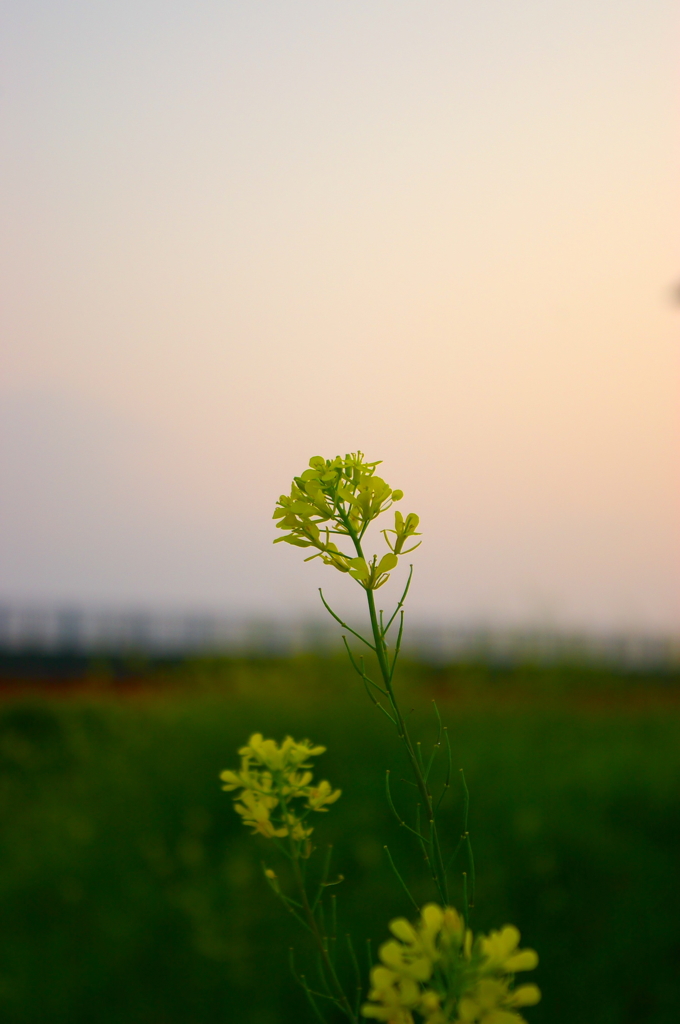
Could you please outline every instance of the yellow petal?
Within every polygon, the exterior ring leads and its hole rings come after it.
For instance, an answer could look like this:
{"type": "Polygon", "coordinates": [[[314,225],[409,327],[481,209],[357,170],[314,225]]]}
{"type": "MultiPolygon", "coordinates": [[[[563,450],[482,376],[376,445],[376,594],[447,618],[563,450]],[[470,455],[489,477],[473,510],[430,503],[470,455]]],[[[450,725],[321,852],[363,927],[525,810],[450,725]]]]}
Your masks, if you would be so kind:
{"type": "Polygon", "coordinates": [[[519,987],[513,992],[508,1000],[509,1004],[515,1006],[528,1006],[537,1004],[541,998],[541,993],[537,986],[533,984],[527,984],[519,987]]]}
{"type": "Polygon", "coordinates": [[[504,967],[510,974],[519,971],[531,970],[535,969],[538,963],[538,955],[534,950],[530,949],[522,950],[508,958],[504,963],[504,967]]]}
{"type": "Polygon", "coordinates": [[[399,918],[391,921],[389,926],[390,930],[396,938],[408,943],[413,943],[417,938],[415,930],[408,920],[404,918],[399,918]]]}
{"type": "Polygon", "coordinates": [[[438,931],[441,927],[444,916],[444,914],[440,906],[434,903],[425,905],[421,912],[421,918],[426,927],[431,931],[438,931]]]}

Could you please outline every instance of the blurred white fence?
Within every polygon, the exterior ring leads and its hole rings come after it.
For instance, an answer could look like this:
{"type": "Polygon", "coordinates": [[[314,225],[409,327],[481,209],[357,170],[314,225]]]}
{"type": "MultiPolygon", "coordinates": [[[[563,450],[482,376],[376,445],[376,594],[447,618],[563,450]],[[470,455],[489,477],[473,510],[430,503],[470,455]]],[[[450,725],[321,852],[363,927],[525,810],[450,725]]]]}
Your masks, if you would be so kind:
{"type": "MultiPolygon", "coordinates": [[[[342,628],[330,620],[290,620],[232,616],[209,613],[183,613],[9,604],[0,604],[0,652],[111,654],[139,653],[154,656],[176,656],[213,653],[277,655],[308,651],[331,652],[340,648],[342,628]]],[[[506,629],[441,624],[433,625],[410,620],[403,648],[411,655],[438,662],[471,660],[498,663],[573,661],[605,662],[634,667],[680,667],[680,636],[633,633],[568,632],[536,628],[506,629]]]]}

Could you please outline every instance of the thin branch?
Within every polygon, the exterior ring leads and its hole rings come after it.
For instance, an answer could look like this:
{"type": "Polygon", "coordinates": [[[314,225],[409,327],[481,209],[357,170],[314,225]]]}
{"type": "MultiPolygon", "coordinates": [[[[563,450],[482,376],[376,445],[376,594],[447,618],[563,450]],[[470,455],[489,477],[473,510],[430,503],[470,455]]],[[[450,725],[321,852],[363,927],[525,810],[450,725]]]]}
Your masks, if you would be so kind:
{"type": "Polygon", "coordinates": [[[426,840],[423,839],[420,834],[420,811],[421,805],[419,802],[416,806],[416,830],[420,840],[421,849],[426,863],[430,868],[430,860],[425,844],[426,840]]]}
{"type": "Polygon", "coordinates": [[[439,744],[434,744],[424,775],[425,780],[427,781],[435,758],[440,749],[439,744]]]}
{"type": "Polygon", "coordinates": [[[319,588],[320,597],[325,608],[338,623],[344,628],[345,628],[373,651],[375,652],[376,648],[367,640],[353,629],[338,616],[336,614],[330,607],[323,596],[322,589],[319,588]]]}
{"type": "Polygon", "coordinates": [[[319,901],[323,893],[328,875],[332,853],[333,845],[329,843],[320,880],[318,887],[317,893],[311,905],[312,912],[314,912],[319,901]]]}
{"type": "Polygon", "coordinates": [[[295,968],[294,959],[294,952],[292,946],[289,950],[289,966],[294,979],[304,990],[313,1012],[317,1020],[322,1024],[326,1024],[326,1021],[314,1001],[314,996],[322,998],[330,998],[321,993],[313,993],[307,983],[306,978],[302,975],[298,976],[295,968]]]}
{"type": "Polygon", "coordinates": [[[382,687],[369,677],[366,675],[363,664],[363,658],[360,659],[360,665],[357,664],[352,653],[345,636],[343,634],[342,638],[344,645],[353,667],[359,676],[375,688],[385,696],[389,696],[388,691],[382,687]]]}
{"type": "Polygon", "coordinates": [[[469,911],[468,888],[467,876],[466,872],[462,872],[463,886],[463,915],[466,929],[469,929],[469,911]]]}
{"type": "Polygon", "coordinates": [[[302,904],[285,895],[279,887],[274,885],[272,880],[265,874],[265,878],[270,888],[275,895],[283,904],[285,908],[298,922],[304,928],[309,932],[313,934],[312,930],[304,919],[293,907],[304,910],[302,904]]]}
{"type": "Polygon", "coordinates": [[[468,860],[470,884],[470,897],[469,904],[470,908],[474,907],[475,899],[475,885],[476,881],[474,860],[469,832],[467,832],[466,843],[468,856],[468,860]]]}
{"type": "Polygon", "coordinates": [[[422,754],[422,746],[421,741],[416,741],[416,749],[419,766],[424,779],[426,779],[424,771],[424,764],[422,754]]]}
{"type": "Polygon", "coordinates": [[[448,731],[448,727],[444,727],[443,731],[445,736],[447,749],[448,758],[447,773],[444,785],[435,809],[436,812],[450,787],[452,768],[452,753],[449,735],[448,731]]]}
{"type": "Polygon", "coordinates": [[[434,708],[438,723],[438,735],[436,745],[439,746],[441,742],[442,730],[442,720],[435,700],[433,698],[432,703],[434,708]]]}
{"type": "Polygon", "coordinates": [[[403,605],[409,590],[413,574],[413,565],[411,564],[409,568],[409,574],[404,591],[398,603],[397,604],[394,612],[383,631],[383,636],[386,636],[397,614],[403,605]]]}
{"type": "Polygon", "coordinates": [[[448,886],[436,824],[434,814],[433,813],[429,821],[432,853],[433,857],[432,868],[433,879],[438,890],[443,906],[449,905],[448,892],[448,886]]]}
{"type": "Polygon", "coordinates": [[[453,853],[449,859],[446,866],[446,870],[447,872],[452,868],[459,853],[465,841],[466,837],[465,835],[462,835],[459,840],[455,848],[453,853]]]}
{"type": "MultiPolygon", "coordinates": [[[[289,947],[289,966],[294,979],[303,989],[305,986],[306,979],[304,975],[298,975],[295,967],[294,958],[294,951],[293,947],[289,947]],[[305,978],[305,982],[303,982],[302,978],[305,978]]],[[[340,1005],[335,997],[326,993],[316,991],[308,986],[309,990],[315,997],[330,1000],[339,1006],[340,1005]]]]}
{"type": "Polygon", "coordinates": [[[463,819],[463,829],[464,835],[468,833],[469,794],[469,791],[467,786],[463,768],[460,769],[460,774],[463,787],[464,800],[463,819]]]}
{"type": "Polygon", "coordinates": [[[376,707],[380,709],[387,718],[391,721],[393,725],[397,726],[397,722],[375,697],[369,688],[366,678],[362,676],[367,694],[376,707]]]}
{"type": "Polygon", "coordinates": [[[409,899],[418,913],[420,912],[420,908],[414,899],[402,877],[397,869],[389,850],[387,846],[383,846],[386,852],[391,866],[397,878],[409,899]]]}
{"type": "Polygon", "coordinates": [[[350,933],[346,933],[345,936],[355,976],[357,993],[355,1007],[355,1013],[358,1017],[363,993],[363,988],[361,980],[361,975],[358,962],[350,933]]]}
{"type": "Polygon", "coordinates": [[[390,776],[390,770],[386,769],[386,792],[388,803],[396,818],[400,826],[405,828],[416,836],[422,842],[430,842],[426,839],[420,833],[409,826],[400,816],[394,804],[392,799],[389,780],[390,776]]]}
{"type": "MultiPolygon", "coordinates": [[[[323,903],[318,904],[319,924],[317,921],[310,905],[300,868],[299,858],[299,852],[290,834],[289,839],[293,856],[292,865],[295,880],[303,906],[305,916],[315,941],[325,969],[323,975],[327,971],[334,990],[338,1005],[348,1019],[354,1024],[358,1024],[357,1018],[340,982],[332,962],[329,957],[327,945],[323,932],[323,903]]],[[[287,805],[285,796],[279,788],[279,796],[283,809],[287,812],[287,805]]]]}
{"type": "Polygon", "coordinates": [[[400,613],[400,623],[392,662],[389,668],[389,678],[391,683],[396,665],[400,652],[404,626],[404,613],[402,609],[400,613]]]}
{"type": "MultiPolygon", "coordinates": [[[[322,969],[321,962],[321,958],[317,956],[316,959],[316,969],[321,980],[322,985],[326,988],[326,994],[323,992],[314,992],[313,994],[319,998],[327,999],[342,1011],[342,1007],[331,990],[322,969]]],[[[302,973],[300,976],[305,982],[306,980],[302,973]]]]}

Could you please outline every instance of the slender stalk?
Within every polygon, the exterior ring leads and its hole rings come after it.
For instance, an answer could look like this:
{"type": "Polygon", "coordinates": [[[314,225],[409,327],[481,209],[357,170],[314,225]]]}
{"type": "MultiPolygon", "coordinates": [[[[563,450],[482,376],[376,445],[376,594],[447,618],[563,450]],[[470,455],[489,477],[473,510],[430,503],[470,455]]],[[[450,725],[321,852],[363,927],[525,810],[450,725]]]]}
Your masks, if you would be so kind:
{"type": "Polygon", "coordinates": [[[333,849],[332,844],[329,844],[327,850],[321,877],[319,883],[317,893],[311,906],[312,912],[315,910],[318,903],[323,894],[326,884],[330,868],[330,863],[333,849]]]}
{"type": "Polygon", "coordinates": [[[419,831],[412,828],[402,819],[393,802],[390,787],[390,770],[386,769],[386,790],[387,800],[390,807],[398,821],[400,826],[404,827],[415,835],[421,842],[430,842],[421,835],[419,831]]]}
{"type": "MultiPolygon", "coordinates": [[[[367,589],[366,593],[372,634],[374,641],[374,648],[383,680],[396,721],[397,732],[405,747],[421,797],[424,810],[428,820],[433,858],[432,866],[439,895],[444,904],[448,904],[448,887],[435,818],[432,794],[427,784],[424,772],[419,763],[418,757],[396,698],[392,683],[393,667],[389,663],[384,635],[381,631],[373,591],[367,589]]],[[[364,558],[360,539],[346,515],[338,510],[359,558],[364,558]]]]}
{"type": "Polygon", "coordinates": [[[465,928],[469,929],[469,910],[468,887],[467,873],[463,872],[462,876],[463,884],[463,913],[465,928]]]}
{"type": "Polygon", "coordinates": [[[347,629],[351,633],[372,650],[374,650],[373,645],[341,619],[337,615],[328,604],[325,599],[321,588],[319,588],[319,592],[321,600],[324,606],[329,613],[342,627],[347,629]]]}
{"type": "Polygon", "coordinates": [[[413,574],[413,565],[410,566],[409,574],[406,586],[398,603],[393,614],[388,621],[387,625],[383,631],[383,635],[386,635],[390,628],[393,622],[403,605],[409,590],[413,574]]]}
{"type": "Polygon", "coordinates": [[[476,880],[474,860],[469,833],[468,831],[466,838],[466,843],[468,859],[468,863],[470,882],[470,886],[469,907],[473,909],[475,900],[475,890],[476,880]]]}
{"type": "Polygon", "coordinates": [[[324,938],[319,930],[316,919],[309,903],[299,863],[299,857],[294,841],[291,836],[291,846],[293,871],[303,907],[304,913],[318,949],[322,962],[327,973],[339,1004],[348,1019],[354,1024],[360,1024],[351,1006],[338,977],[329,955],[324,938]]]}
{"type": "Polygon", "coordinates": [[[384,846],[391,868],[414,907],[417,913],[420,909],[407,886],[397,868],[388,847],[384,846]]]}
{"type": "MultiPolygon", "coordinates": [[[[325,937],[319,927],[314,911],[318,904],[319,913],[322,908],[318,897],[311,906],[307,893],[303,871],[300,864],[300,854],[299,845],[289,831],[289,840],[290,856],[294,879],[299,893],[303,913],[308,928],[312,935],[318,950],[321,962],[330,980],[334,993],[333,997],[339,1007],[353,1024],[359,1024],[359,1021],[351,1006],[337,975],[329,953],[325,937]]],[[[288,806],[285,795],[280,785],[277,785],[277,791],[284,814],[284,820],[288,820],[288,806]]],[[[327,858],[327,867],[330,862],[330,849],[327,858]]],[[[324,883],[322,880],[321,890],[324,883]]]]}
{"type": "Polygon", "coordinates": [[[372,948],[372,941],[370,937],[366,939],[366,953],[368,968],[368,972],[369,976],[370,976],[374,963],[372,948]]]}
{"type": "Polygon", "coordinates": [[[356,989],[356,994],[355,1013],[358,1015],[361,1004],[361,1000],[363,992],[363,988],[361,980],[361,974],[357,958],[350,933],[346,933],[345,936],[355,977],[356,989]]]}

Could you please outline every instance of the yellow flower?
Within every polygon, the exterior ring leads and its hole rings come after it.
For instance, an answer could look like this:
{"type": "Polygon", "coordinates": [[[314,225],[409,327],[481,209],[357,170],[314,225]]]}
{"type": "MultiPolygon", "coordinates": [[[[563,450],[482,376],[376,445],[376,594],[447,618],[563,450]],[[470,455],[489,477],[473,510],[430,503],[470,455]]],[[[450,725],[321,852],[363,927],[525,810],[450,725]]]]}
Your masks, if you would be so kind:
{"type": "Polygon", "coordinates": [[[458,1012],[461,1024],[514,1024],[521,1024],[525,1020],[512,1008],[520,1006],[535,1005],[540,999],[540,992],[535,985],[522,986],[513,992],[509,991],[508,982],[500,979],[482,978],[471,992],[466,993],[460,1001],[458,1012]]]}
{"type": "Polygon", "coordinates": [[[439,995],[432,990],[427,990],[423,994],[419,1003],[418,1008],[422,1016],[426,1018],[427,1024],[447,1024],[447,1017],[441,1009],[441,1000],[439,995]]]}
{"type": "Polygon", "coordinates": [[[418,948],[419,943],[408,946],[394,940],[390,940],[382,945],[379,952],[380,958],[385,965],[403,977],[419,981],[428,980],[431,976],[433,963],[431,958],[426,955],[418,948]]]}
{"type": "Polygon", "coordinates": [[[368,565],[364,559],[359,557],[350,559],[348,563],[350,576],[357,580],[366,590],[377,590],[389,579],[389,572],[397,566],[398,560],[397,556],[390,552],[382,557],[379,563],[375,555],[368,565]]]}
{"type": "Polygon", "coordinates": [[[410,979],[402,977],[397,973],[377,964],[371,971],[371,987],[367,997],[374,1002],[365,1004],[362,1008],[363,1016],[394,1024],[414,1024],[411,1010],[417,1003],[421,994],[418,985],[410,979]]]}
{"type": "Polygon", "coordinates": [[[413,513],[408,514],[405,519],[399,511],[395,511],[395,528],[382,531],[389,546],[396,555],[405,554],[409,553],[414,550],[420,545],[420,541],[408,549],[404,550],[403,545],[409,537],[421,536],[417,531],[419,523],[419,517],[413,513]],[[395,534],[394,542],[390,540],[389,534],[395,534]]]}
{"type": "Polygon", "coordinates": [[[329,782],[324,779],[315,786],[308,759],[324,752],[324,746],[314,745],[308,740],[296,741],[288,735],[281,744],[271,739],[265,739],[261,733],[255,733],[239,752],[242,759],[240,771],[225,770],[220,774],[224,789],[228,791],[241,790],[236,794],[234,808],[242,817],[244,823],[266,838],[278,838],[288,836],[296,843],[302,844],[297,855],[308,856],[312,849],[308,841],[313,829],[302,823],[309,811],[325,812],[341,795],[341,790],[333,790],[329,782]],[[304,801],[304,805],[296,804],[295,801],[304,801]]]}
{"type": "Polygon", "coordinates": [[[472,993],[466,994],[460,1001],[458,1011],[460,1021],[466,1024],[478,1024],[482,1022],[486,1024],[517,1024],[517,1016],[511,1011],[507,1012],[501,1008],[507,994],[507,984],[494,979],[482,979],[472,993]]]}
{"type": "Polygon", "coordinates": [[[446,1019],[441,1013],[439,995],[431,989],[423,990],[420,986],[431,979],[435,967],[444,956],[459,960],[465,932],[464,923],[454,908],[442,908],[435,904],[428,904],[422,909],[419,921],[414,925],[404,918],[394,919],[388,927],[395,938],[381,945],[379,952],[385,973],[376,975],[386,983],[381,985],[375,983],[368,997],[381,1005],[375,1006],[368,1004],[363,1010],[364,1015],[391,1022],[401,1019],[393,1014],[395,1005],[409,1012],[415,1005],[431,1024],[445,1024],[446,1019]]]}
{"type": "Polygon", "coordinates": [[[290,834],[295,841],[301,842],[307,839],[311,834],[313,830],[312,828],[305,828],[292,814],[287,819],[290,830],[290,834]]]}
{"type": "Polygon", "coordinates": [[[517,928],[511,925],[507,925],[499,931],[492,931],[489,936],[481,939],[480,948],[487,960],[486,969],[494,971],[500,971],[507,973],[534,969],[538,963],[538,957],[535,951],[530,949],[522,950],[517,949],[520,938],[520,933],[517,928]]]}
{"type": "Polygon", "coordinates": [[[242,816],[245,825],[252,827],[254,834],[259,833],[268,838],[287,836],[288,831],[286,826],[276,828],[270,819],[270,811],[279,802],[273,798],[259,798],[253,791],[245,790],[240,797],[240,803],[234,803],[235,810],[242,816]]]}
{"type": "Polygon", "coordinates": [[[527,984],[521,986],[510,993],[508,1000],[508,1005],[515,1006],[528,1006],[537,1004],[541,998],[541,992],[535,984],[527,984]]]}
{"type": "Polygon", "coordinates": [[[389,926],[394,938],[383,944],[378,952],[383,965],[374,969],[373,984],[369,997],[373,1002],[363,1008],[364,1015],[388,1022],[409,1021],[414,1008],[428,1024],[523,1024],[523,1019],[516,1011],[518,1007],[533,1005],[541,998],[536,985],[525,985],[512,990],[512,976],[516,970],[531,969],[538,961],[532,950],[518,951],[519,932],[511,926],[472,941],[472,935],[455,909],[431,903],[423,907],[415,925],[404,918],[394,919],[389,926]]]}
{"type": "Polygon", "coordinates": [[[390,571],[397,566],[398,554],[405,553],[403,546],[407,538],[417,535],[418,517],[412,513],[405,518],[396,513],[395,530],[383,531],[391,552],[378,561],[378,555],[368,562],[360,555],[341,551],[331,539],[331,534],[344,536],[355,543],[362,538],[369,524],[403,497],[402,490],[392,490],[383,479],[375,475],[378,462],[366,463],[360,451],[330,460],[317,456],[310,459],[309,468],[293,480],[290,495],[280,495],[273,517],[285,535],[277,538],[274,543],[284,542],[301,547],[312,547],[318,550],[306,560],[321,558],[324,563],[350,575],[368,590],[376,590],[387,581],[390,571]],[[393,543],[387,535],[393,532],[396,536],[393,543]]]}
{"type": "Polygon", "coordinates": [[[322,746],[312,746],[306,739],[298,743],[289,736],[279,745],[273,740],[265,740],[260,732],[251,736],[247,745],[239,750],[239,754],[249,760],[256,761],[272,770],[282,771],[287,768],[310,767],[303,764],[310,756],[316,756],[324,752],[326,748],[322,746]]]}
{"type": "Polygon", "coordinates": [[[237,773],[229,770],[225,770],[220,774],[220,778],[225,784],[222,788],[226,791],[230,791],[247,785],[246,780],[242,777],[241,773],[237,773]]]}
{"type": "Polygon", "coordinates": [[[324,805],[333,803],[341,796],[341,789],[333,790],[329,782],[323,779],[317,787],[310,787],[307,791],[307,802],[306,806],[315,811],[325,811],[328,809],[324,805]]]}
{"type": "Polygon", "coordinates": [[[438,962],[442,955],[453,947],[457,955],[463,941],[465,927],[458,911],[451,907],[442,908],[435,903],[428,903],[421,911],[419,924],[415,927],[405,918],[397,918],[389,924],[389,930],[399,942],[388,941],[380,948],[380,959],[389,967],[421,981],[426,981],[432,973],[432,966],[438,962]]]}

